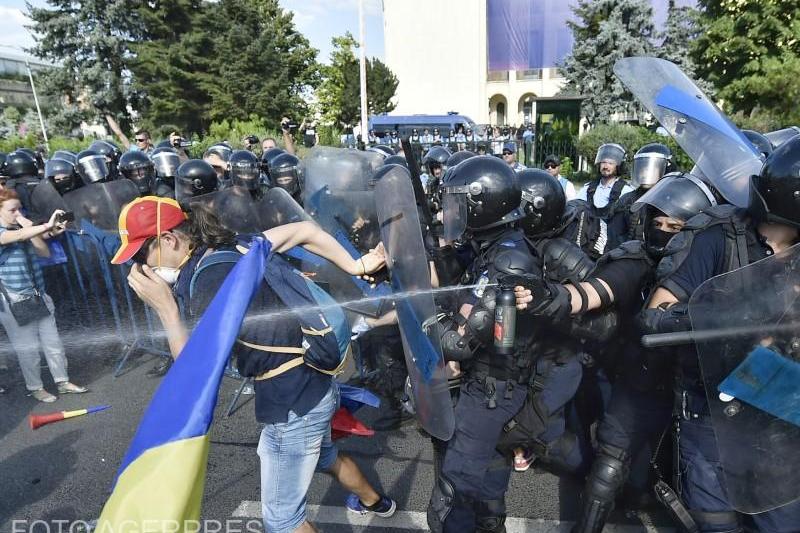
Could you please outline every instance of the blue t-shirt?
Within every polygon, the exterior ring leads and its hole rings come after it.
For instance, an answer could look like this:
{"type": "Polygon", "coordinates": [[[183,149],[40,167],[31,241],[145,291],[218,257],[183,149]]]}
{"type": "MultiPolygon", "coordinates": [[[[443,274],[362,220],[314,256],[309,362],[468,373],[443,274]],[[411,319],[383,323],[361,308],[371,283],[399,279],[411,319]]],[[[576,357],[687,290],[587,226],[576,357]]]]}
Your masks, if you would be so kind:
{"type": "MultiPolygon", "coordinates": [[[[305,365],[301,365],[269,379],[255,381],[256,404],[255,409],[257,422],[266,424],[287,422],[289,410],[299,416],[303,416],[316,406],[330,389],[332,378],[305,365]]],[[[238,337],[242,341],[263,346],[300,348],[304,344],[300,320],[284,304],[266,282],[262,282],[252,299],[238,337]],[[266,313],[270,315],[269,319],[262,318],[266,313]]],[[[190,317],[197,321],[216,294],[235,263],[219,263],[208,267],[199,272],[188,308],[190,317]]],[[[272,353],[250,348],[237,342],[232,350],[239,372],[244,376],[256,376],[275,368],[297,356],[294,354],[272,353]]]]}
{"type": "MultiPolygon", "coordinates": [[[[0,246],[0,279],[7,291],[20,294],[33,294],[35,289],[44,291],[44,280],[41,268],[35,258],[32,242],[26,240],[0,246]],[[33,272],[29,271],[32,266],[33,272]]],[[[8,228],[0,226],[0,234],[7,232],[8,228]]]]}

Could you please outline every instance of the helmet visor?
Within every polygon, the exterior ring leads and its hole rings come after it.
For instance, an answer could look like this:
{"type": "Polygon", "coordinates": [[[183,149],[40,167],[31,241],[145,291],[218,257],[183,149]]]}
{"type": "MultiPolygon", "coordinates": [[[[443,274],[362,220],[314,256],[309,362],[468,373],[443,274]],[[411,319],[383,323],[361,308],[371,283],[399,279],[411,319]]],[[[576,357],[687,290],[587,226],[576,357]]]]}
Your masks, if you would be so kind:
{"type": "Polygon", "coordinates": [[[611,162],[619,166],[625,160],[625,152],[623,148],[616,144],[605,144],[600,146],[596,155],[595,164],[598,164],[602,162],[611,162]]]}
{"type": "Polygon", "coordinates": [[[704,209],[718,204],[713,195],[706,185],[699,179],[688,174],[666,176],[648,191],[632,206],[632,210],[639,210],[648,204],[672,218],[685,221],[700,213],[704,209]]]}
{"type": "Polygon", "coordinates": [[[91,155],[82,158],[78,162],[78,171],[82,179],[86,185],[104,180],[109,176],[109,171],[106,162],[105,157],[101,155],[91,155]]]}
{"type": "Polygon", "coordinates": [[[443,206],[443,214],[444,238],[446,242],[453,242],[463,235],[467,225],[468,208],[467,201],[468,186],[458,186],[444,187],[442,196],[443,206]]]}
{"type": "Polygon", "coordinates": [[[631,186],[634,188],[644,187],[649,188],[655,185],[663,176],[666,170],[667,160],[662,154],[656,153],[646,153],[644,154],[638,154],[634,157],[633,166],[631,174],[631,186]]]}
{"type": "Polygon", "coordinates": [[[175,177],[177,168],[180,164],[180,159],[177,154],[170,152],[161,152],[152,156],[153,161],[157,175],[162,178],[171,177],[175,177]]]}

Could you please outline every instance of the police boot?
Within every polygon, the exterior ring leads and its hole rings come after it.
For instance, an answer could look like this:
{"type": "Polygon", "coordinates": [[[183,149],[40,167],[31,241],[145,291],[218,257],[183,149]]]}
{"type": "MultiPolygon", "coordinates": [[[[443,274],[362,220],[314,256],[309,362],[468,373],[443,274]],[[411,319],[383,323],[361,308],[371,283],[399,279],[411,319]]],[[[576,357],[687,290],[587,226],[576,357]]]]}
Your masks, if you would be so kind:
{"type": "Polygon", "coordinates": [[[603,529],[613,508],[616,495],[627,479],[629,458],[625,451],[608,446],[601,446],[600,452],[594,462],[585,487],[582,510],[579,518],[571,533],[600,533],[603,529]]]}

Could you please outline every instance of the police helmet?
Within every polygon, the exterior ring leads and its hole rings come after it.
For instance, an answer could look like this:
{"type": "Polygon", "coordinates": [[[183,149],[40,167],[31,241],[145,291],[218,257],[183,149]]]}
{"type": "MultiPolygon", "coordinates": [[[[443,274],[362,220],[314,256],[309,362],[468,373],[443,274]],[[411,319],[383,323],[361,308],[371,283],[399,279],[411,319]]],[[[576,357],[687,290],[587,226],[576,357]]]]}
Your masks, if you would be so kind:
{"type": "Polygon", "coordinates": [[[600,146],[598,149],[595,160],[595,164],[599,169],[599,164],[604,161],[612,161],[616,166],[616,175],[624,175],[627,169],[625,165],[627,153],[624,147],[616,143],[607,143],[600,146]]]}
{"type": "Polygon", "coordinates": [[[565,209],[566,197],[563,189],[557,179],[542,169],[524,169],[517,174],[522,199],[519,207],[524,215],[519,224],[528,236],[540,236],[552,231],[559,225],[565,209]]]}
{"type": "Polygon", "coordinates": [[[282,188],[286,190],[295,198],[300,194],[301,190],[299,166],[300,162],[298,158],[288,153],[283,153],[272,159],[269,165],[269,175],[273,186],[282,188]]]}
{"type": "Polygon", "coordinates": [[[405,167],[407,170],[409,167],[406,158],[402,156],[398,155],[392,155],[383,160],[383,166],[390,165],[399,165],[405,167]]]}
{"type": "Polygon", "coordinates": [[[371,151],[377,153],[385,158],[390,156],[395,155],[395,151],[391,147],[382,144],[378,144],[367,148],[367,151],[371,151]]]}
{"type": "Polygon", "coordinates": [[[454,241],[462,235],[465,229],[475,233],[513,222],[523,217],[523,212],[519,208],[522,196],[516,174],[504,161],[491,156],[476,156],[463,161],[446,176],[442,183],[445,236],[446,241],[454,241]]]}
{"type": "Polygon", "coordinates": [[[762,155],[762,159],[766,159],[772,152],[774,148],[772,143],[765,135],[753,130],[741,130],[742,133],[750,142],[762,155]]]}
{"type": "Polygon", "coordinates": [[[178,168],[176,172],[175,189],[176,198],[182,206],[191,198],[213,192],[217,187],[217,175],[215,169],[208,163],[199,159],[191,159],[182,163],[178,168]]]}
{"type": "Polygon", "coordinates": [[[107,181],[109,174],[106,158],[102,155],[92,150],[87,149],[80,152],[76,155],[77,161],[75,167],[78,174],[85,185],[89,185],[95,183],[107,181]]]}
{"type": "Polygon", "coordinates": [[[800,228],[800,136],[795,136],[776,149],[766,160],[759,175],[751,177],[751,190],[750,211],[758,220],[787,225],[800,228]]]}
{"type": "Polygon", "coordinates": [[[422,161],[429,175],[433,176],[434,170],[436,168],[441,167],[443,173],[447,168],[447,161],[452,156],[452,152],[444,146],[433,146],[425,155],[422,161]]]}
{"type": "Polygon", "coordinates": [[[246,150],[237,150],[232,153],[228,162],[228,173],[232,183],[235,186],[240,186],[252,191],[256,190],[259,184],[260,168],[260,163],[258,157],[250,151],[246,150]]]}
{"type": "Polygon", "coordinates": [[[37,167],[37,173],[44,170],[44,160],[40,151],[38,151],[28,148],[22,147],[24,148],[18,148],[17,151],[24,152],[32,157],[37,167]]]}
{"type": "Polygon", "coordinates": [[[472,157],[478,155],[468,150],[462,150],[454,153],[447,159],[445,164],[448,169],[454,167],[461,162],[472,157]]]}
{"type": "Polygon", "coordinates": [[[45,178],[50,181],[56,190],[62,195],[75,189],[76,187],[76,177],[74,165],[69,161],[58,158],[52,158],[47,161],[45,165],[45,178]]]}
{"type": "Polygon", "coordinates": [[[171,146],[155,148],[149,157],[153,161],[156,173],[159,178],[169,181],[173,180],[176,174],[177,169],[180,164],[180,158],[177,151],[171,146]]]}
{"type": "Polygon", "coordinates": [[[73,167],[77,162],[77,158],[75,153],[67,150],[56,150],[52,155],[52,159],[62,159],[68,161],[73,164],[73,167]]]}
{"type": "Polygon", "coordinates": [[[6,174],[11,178],[29,177],[38,175],[38,170],[35,158],[25,151],[21,150],[17,150],[7,155],[5,164],[6,174]]]}
{"type": "Polygon", "coordinates": [[[673,156],[672,151],[666,145],[659,143],[650,143],[641,147],[634,156],[631,177],[631,186],[634,188],[652,188],[666,173],[674,172],[674,166],[672,162],[673,156]]]}
{"type": "Polygon", "coordinates": [[[122,155],[119,162],[119,169],[122,176],[134,182],[141,195],[145,195],[150,193],[153,187],[156,173],[153,161],[142,151],[129,151],[122,155]]]}

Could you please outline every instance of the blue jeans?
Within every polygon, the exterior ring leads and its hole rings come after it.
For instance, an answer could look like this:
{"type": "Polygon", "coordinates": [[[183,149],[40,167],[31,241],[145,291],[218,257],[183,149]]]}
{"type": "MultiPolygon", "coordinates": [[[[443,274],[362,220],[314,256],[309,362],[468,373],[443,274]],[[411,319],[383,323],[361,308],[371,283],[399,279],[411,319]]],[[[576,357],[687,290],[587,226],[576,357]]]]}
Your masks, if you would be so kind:
{"type": "Polygon", "coordinates": [[[306,496],[314,472],[330,470],[337,458],[338,452],[331,439],[331,420],[339,405],[339,389],[335,381],[331,380],[331,389],[314,408],[302,417],[290,411],[287,423],[267,424],[262,431],[257,451],[261,464],[261,494],[263,519],[266,531],[270,533],[292,532],[303,524],[306,519],[306,496]]]}

